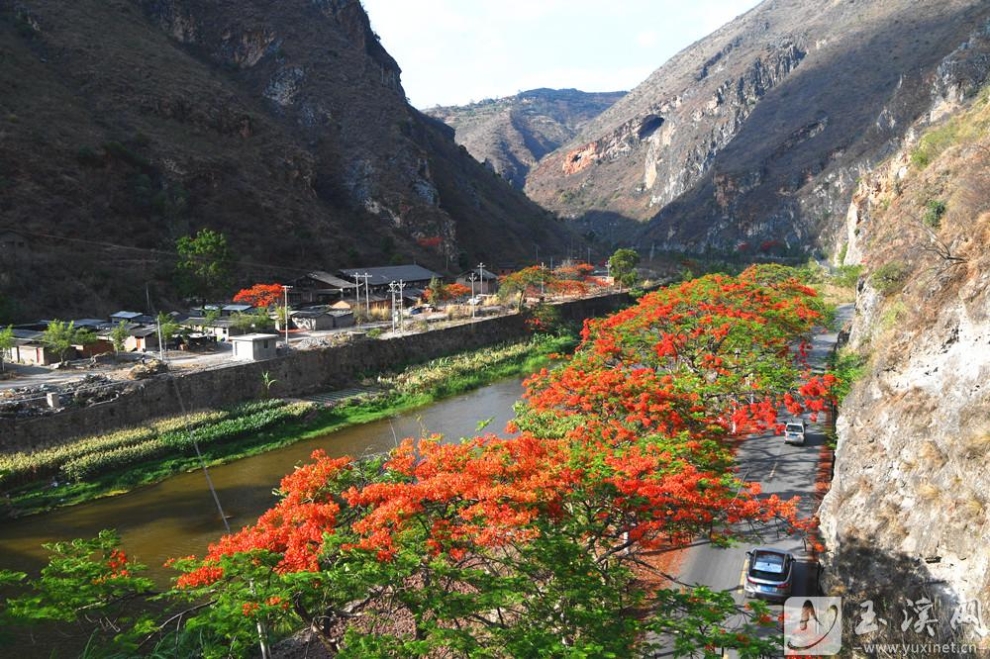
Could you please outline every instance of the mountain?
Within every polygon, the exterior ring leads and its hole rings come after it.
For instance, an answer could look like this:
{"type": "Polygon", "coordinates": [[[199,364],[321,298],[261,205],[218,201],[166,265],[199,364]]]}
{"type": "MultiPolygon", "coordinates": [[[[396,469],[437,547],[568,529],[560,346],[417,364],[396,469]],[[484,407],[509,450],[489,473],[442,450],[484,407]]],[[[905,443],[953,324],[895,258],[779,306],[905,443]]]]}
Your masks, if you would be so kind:
{"type": "Polygon", "coordinates": [[[518,188],[522,189],[530,169],[543,157],[571,140],[583,126],[624,96],[625,92],[588,93],[572,89],[557,90],[541,88],[498,99],[489,99],[464,106],[439,106],[425,110],[426,114],[442,121],[455,129],[455,139],[473,156],[518,188]]]}
{"type": "Polygon", "coordinates": [[[985,42],[973,37],[986,32],[990,4],[982,0],[768,0],[676,55],[622,99],[584,127],[570,142],[542,159],[526,180],[525,192],[543,206],[588,228],[641,246],[690,251],[718,250],[802,254],[833,244],[844,206],[862,171],[890,154],[915,121],[967,97],[986,78],[988,51],[985,42]]]}
{"type": "Polygon", "coordinates": [[[415,262],[449,273],[479,261],[494,263],[527,258],[537,243],[548,253],[570,243],[568,229],[457,146],[450,128],[412,108],[405,100],[398,63],[381,47],[358,0],[79,0],[0,0],[0,231],[0,298],[16,308],[13,317],[100,315],[123,308],[145,309],[149,296],[160,306],[179,305],[173,282],[175,239],[207,228],[225,234],[238,262],[236,288],[260,281],[283,281],[306,271],[415,262]]]}
{"type": "MultiPolygon", "coordinates": [[[[867,600],[880,623],[875,633],[861,634],[857,624],[845,625],[847,647],[890,641],[921,648],[932,639],[978,644],[974,657],[990,650],[986,613],[990,608],[990,471],[986,468],[990,449],[990,262],[990,85],[927,127],[927,118],[909,129],[909,136],[889,158],[866,171],[852,191],[840,237],[839,255],[848,267],[860,268],[856,313],[841,361],[858,365],[860,375],[839,409],[834,478],[819,512],[825,545],[825,586],[830,594],[841,594],[856,622],[867,600]],[[933,604],[929,623],[901,626],[920,600],[933,604]]],[[[909,656],[934,656],[920,651],[909,656]]]]}

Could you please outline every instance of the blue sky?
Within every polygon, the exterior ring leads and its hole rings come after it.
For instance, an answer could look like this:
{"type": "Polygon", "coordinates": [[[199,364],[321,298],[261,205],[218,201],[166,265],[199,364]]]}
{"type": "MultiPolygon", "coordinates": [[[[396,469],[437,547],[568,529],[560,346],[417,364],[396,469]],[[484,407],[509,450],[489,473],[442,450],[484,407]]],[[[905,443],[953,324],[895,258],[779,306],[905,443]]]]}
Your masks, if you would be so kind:
{"type": "Polygon", "coordinates": [[[575,88],[585,91],[630,90],[677,52],[758,4],[758,0],[455,0],[361,0],[382,43],[402,68],[402,84],[412,105],[420,109],[440,105],[462,105],[488,98],[497,98],[540,87],[575,88]]]}

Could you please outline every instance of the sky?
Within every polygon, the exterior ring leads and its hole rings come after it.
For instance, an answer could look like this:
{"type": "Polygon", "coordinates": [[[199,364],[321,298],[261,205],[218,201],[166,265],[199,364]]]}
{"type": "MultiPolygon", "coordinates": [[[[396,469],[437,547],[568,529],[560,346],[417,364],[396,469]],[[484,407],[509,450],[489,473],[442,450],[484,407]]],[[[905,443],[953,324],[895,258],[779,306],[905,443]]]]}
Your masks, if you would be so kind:
{"type": "Polygon", "coordinates": [[[575,88],[585,92],[626,91],[636,86],[676,53],[758,4],[757,0],[418,0],[361,0],[383,45],[402,68],[401,82],[411,104],[421,110],[438,105],[463,105],[491,98],[499,98],[538,88],[575,88]]]}

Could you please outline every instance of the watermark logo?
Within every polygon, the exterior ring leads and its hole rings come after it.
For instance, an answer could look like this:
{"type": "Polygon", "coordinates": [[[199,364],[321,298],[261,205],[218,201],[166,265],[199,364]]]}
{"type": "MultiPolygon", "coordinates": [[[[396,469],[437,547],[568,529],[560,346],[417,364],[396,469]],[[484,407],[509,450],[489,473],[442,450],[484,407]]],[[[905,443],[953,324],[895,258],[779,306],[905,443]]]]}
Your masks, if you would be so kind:
{"type": "Polygon", "coordinates": [[[784,628],[784,655],[835,655],[841,650],[842,622],[841,597],[790,597],[785,602],[783,610],[784,628]]]}

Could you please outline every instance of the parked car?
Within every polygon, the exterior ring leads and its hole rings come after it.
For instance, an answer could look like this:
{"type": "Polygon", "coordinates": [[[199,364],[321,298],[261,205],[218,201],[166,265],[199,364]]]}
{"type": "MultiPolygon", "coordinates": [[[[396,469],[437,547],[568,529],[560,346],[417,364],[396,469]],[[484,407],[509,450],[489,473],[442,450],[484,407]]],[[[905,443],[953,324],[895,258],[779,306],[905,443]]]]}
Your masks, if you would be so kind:
{"type": "Polygon", "coordinates": [[[792,419],[785,424],[784,435],[784,441],[789,444],[802,445],[805,443],[805,437],[806,425],[804,419],[792,419]]]}
{"type": "Polygon", "coordinates": [[[790,596],[793,583],[794,559],[793,555],[786,551],[772,548],[756,548],[747,552],[748,560],[744,590],[746,597],[758,598],[781,602],[790,596]]]}

